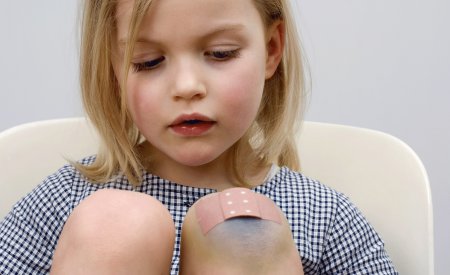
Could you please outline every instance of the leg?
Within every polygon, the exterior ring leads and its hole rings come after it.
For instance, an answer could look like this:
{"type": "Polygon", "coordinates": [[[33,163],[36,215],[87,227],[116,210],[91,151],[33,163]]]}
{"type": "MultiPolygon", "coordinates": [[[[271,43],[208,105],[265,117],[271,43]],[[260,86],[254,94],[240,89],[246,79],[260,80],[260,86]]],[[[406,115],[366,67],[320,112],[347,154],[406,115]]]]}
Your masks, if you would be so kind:
{"type": "Polygon", "coordinates": [[[161,203],[150,196],[136,192],[113,190],[100,190],[91,195],[78,205],[69,217],[64,227],[55,251],[52,265],[51,274],[87,275],[94,274],[98,275],[107,274],[169,274],[175,237],[175,230],[171,215],[161,203]]]}
{"type": "Polygon", "coordinates": [[[208,195],[195,203],[189,210],[183,223],[181,249],[180,275],[199,274],[214,274],[219,275],[223,274],[272,275],[302,275],[303,271],[300,257],[294,242],[288,221],[274,202],[264,196],[242,188],[232,188],[221,192],[208,195]]]}

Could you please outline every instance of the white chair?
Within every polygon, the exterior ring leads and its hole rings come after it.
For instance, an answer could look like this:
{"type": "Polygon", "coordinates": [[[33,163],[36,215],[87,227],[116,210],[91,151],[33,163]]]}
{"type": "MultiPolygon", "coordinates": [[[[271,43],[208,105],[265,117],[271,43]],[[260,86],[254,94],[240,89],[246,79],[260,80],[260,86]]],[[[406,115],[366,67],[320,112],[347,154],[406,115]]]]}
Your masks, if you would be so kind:
{"type": "Polygon", "coordinates": [[[422,163],[413,150],[400,140],[384,133],[376,131],[348,126],[311,122],[305,122],[298,139],[299,153],[302,171],[305,175],[319,180],[325,184],[347,195],[365,215],[385,242],[386,248],[400,274],[416,275],[434,275],[433,219],[430,188],[427,175],[422,163]]]}
{"type": "Polygon", "coordinates": [[[0,133],[0,221],[9,212],[13,204],[30,191],[47,176],[55,172],[69,160],[77,160],[83,157],[97,153],[98,141],[96,133],[91,128],[84,118],[68,118],[66,119],[49,120],[29,123],[17,126],[0,133]]]}
{"type": "MultiPolygon", "coordinates": [[[[425,169],[417,156],[409,147],[399,140],[386,134],[370,130],[346,126],[311,122],[305,122],[298,140],[300,158],[303,173],[322,182],[347,195],[362,211],[385,241],[387,249],[401,275],[434,275],[432,205],[429,185],[425,169]]],[[[27,193],[47,176],[55,171],[70,159],[76,160],[88,155],[95,154],[98,146],[98,139],[95,133],[84,118],[71,118],[30,123],[15,127],[0,133],[0,220],[8,212],[14,202],[27,193]]]]}

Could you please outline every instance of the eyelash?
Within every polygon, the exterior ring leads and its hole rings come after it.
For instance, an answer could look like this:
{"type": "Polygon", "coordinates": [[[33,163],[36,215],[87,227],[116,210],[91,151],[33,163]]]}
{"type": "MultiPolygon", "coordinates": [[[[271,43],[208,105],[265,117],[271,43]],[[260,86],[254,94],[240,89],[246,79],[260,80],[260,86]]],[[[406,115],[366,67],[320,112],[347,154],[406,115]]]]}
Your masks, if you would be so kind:
{"type": "MultiPolygon", "coordinates": [[[[223,62],[234,58],[238,58],[240,56],[240,52],[238,48],[233,50],[215,51],[209,51],[205,52],[205,56],[209,57],[215,61],[219,62],[223,62]]],[[[147,70],[151,70],[156,68],[165,60],[165,56],[160,57],[152,60],[139,63],[132,63],[133,71],[134,72],[138,72],[147,70]]]]}
{"type": "Polygon", "coordinates": [[[145,70],[150,70],[154,69],[162,63],[165,59],[164,55],[160,57],[149,61],[147,61],[140,63],[132,63],[134,73],[135,72],[139,72],[145,70]]]}
{"type": "Polygon", "coordinates": [[[240,52],[239,49],[235,49],[233,50],[215,51],[209,51],[205,53],[205,55],[211,57],[213,60],[221,62],[222,61],[226,61],[230,59],[239,57],[240,56],[240,52]]]}

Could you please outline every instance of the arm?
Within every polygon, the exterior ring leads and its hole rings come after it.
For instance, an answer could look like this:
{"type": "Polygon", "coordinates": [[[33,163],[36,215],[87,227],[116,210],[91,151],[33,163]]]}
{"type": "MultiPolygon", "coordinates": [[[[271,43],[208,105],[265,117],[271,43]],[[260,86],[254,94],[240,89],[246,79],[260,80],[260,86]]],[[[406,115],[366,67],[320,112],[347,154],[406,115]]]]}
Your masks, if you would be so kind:
{"type": "Polygon", "coordinates": [[[64,168],[57,173],[49,177],[29,194],[15,205],[11,212],[7,215],[0,225],[0,274],[44,274],[48,273],[50,269],[53,251],[64,222],[64,216],[67,209],[68,196],[64,194],[69,194],[66,189],[71,187],[67,183],[71,175],[69,169],[64,170],[64,168]]]}
{"type": "Polygon", "coordinates": [[[398,274],[395,270],[392,263],[385,250],[383,242],[373,228],[354,205],[350,203],[346,197],[339,195],[337,201],[337,212],[333,224],[328,232],[321,264],[320,268],[321,274],[398,274]]]}

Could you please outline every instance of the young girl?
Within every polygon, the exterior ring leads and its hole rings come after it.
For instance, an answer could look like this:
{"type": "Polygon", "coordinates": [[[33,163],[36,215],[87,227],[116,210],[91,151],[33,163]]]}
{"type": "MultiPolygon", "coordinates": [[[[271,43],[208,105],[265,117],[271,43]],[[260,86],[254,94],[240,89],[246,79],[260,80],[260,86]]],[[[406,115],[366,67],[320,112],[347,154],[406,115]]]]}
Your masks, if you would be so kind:
{"type": "MultiPolygon", "coordinates": [[[[181,228],[185,214],[193,203],[205,195],[234,186],[247,187],[270,198],[281,208],[289,222],[305,274],[396,274],[379,237],[357,209],[342,195],[295,171],[299,169],[294,137],[304,96],[302,63],[296,31],[286,0],[85,0],[82,39],[81,80],[84,103],[87,114],[102,138],[102,147],[97,155],[66,166],[50,176],[31,193],[18,203],[0,225],[0,274],[25,274],[48,273],[53,266],[89,267],[91,274],[149,273],[151,266],[138,265],[151,262],[146,254],[165,247],[142,247],[147,235],[158,234],[152,229],[159,216],[149,216],[148,211],[160,202],[169,210],[174,222],[174,247],[170,274],[177,274],[180,260],[181,228]],[[134,190],[104,193],[100,189],[134,190]]],[[[80,269],[71,268],[73,274],[81,274],[80,269]]]]}

